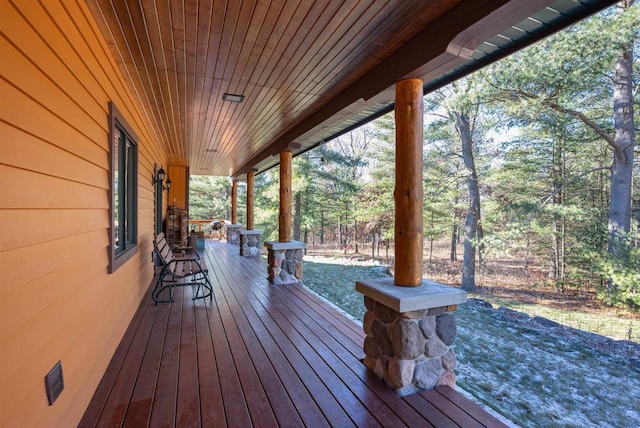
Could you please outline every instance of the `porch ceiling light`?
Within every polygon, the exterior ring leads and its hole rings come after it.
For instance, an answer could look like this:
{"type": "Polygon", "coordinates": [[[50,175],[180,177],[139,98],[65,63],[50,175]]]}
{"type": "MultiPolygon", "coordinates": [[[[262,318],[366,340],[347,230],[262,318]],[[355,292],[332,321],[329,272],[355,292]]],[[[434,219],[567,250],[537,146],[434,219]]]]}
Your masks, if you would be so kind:
{"type": "Polygon", "coordinates": [[[244,95],[225,93],[223,95],[223,100],[227,101],[240,103],[243,102],[244,98],[244,95]]]}

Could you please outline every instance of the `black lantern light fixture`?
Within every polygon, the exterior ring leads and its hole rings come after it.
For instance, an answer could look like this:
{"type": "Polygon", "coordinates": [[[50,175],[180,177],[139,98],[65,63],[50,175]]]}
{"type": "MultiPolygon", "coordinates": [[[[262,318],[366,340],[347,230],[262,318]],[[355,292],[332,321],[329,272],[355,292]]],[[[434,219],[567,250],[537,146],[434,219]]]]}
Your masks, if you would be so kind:
{"type": "MultiPolygon", "coordinates": [[[[159,183],[163,183],[164,181],[166,174],[163,168],[161,166],[160,169],[157,169],[155,174],[152,178],[152,183],[155,184],[159,183]]],[[[162,187],[163,190],[169,190],[172,184],[171,180],[167,177],[166,184],[166,188],[163,184],[162,187]]]]}

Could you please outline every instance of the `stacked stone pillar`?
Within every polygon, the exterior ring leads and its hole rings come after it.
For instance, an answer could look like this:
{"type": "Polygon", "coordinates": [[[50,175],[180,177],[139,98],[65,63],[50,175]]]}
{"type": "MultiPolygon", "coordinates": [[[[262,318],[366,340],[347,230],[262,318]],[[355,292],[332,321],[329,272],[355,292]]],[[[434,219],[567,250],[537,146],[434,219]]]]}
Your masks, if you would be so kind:
{"type": "Polygon", "coordinates": [[[247,175],[246,209],[246,229],[240,230],[240,256],[250,257],[257,256],[260,254],[260,245],[262,230],[254,229],[254,203],[255,181],[255,171],[250,171],[247,175]]]}
{"type": "Polygon", "coordinates": [[[234,178],[232,181],[231,196],[231,224],[225,224],[226,231],[225,232],[228,243],[238,245],[240,242],[240,235],[239,233],[243,226],[237,223],[237,205],[238,183],[234,178]]]}
{"type": "Polygon", "coordinates": [[[264,242],[267,248],[268,276],[269,281],[276,285],[298,283],[303,277],[303,267],[302,262],[304,251],[306,244],[292,239],[293,233],[291,218],[292,192],[291,182],[292,170],[292,153],[289,151],[285,151],[280,154],[280,198],[279,221],[279,241],[264,242]]]}
{"type": "Polygon", "coordinates": [[[364,294],[366,312],[363,325],[366,336],[364,343],[365,358],[364,364],[401,396],[441,385],[455,386],[455,376],[453,372],[456,362],[452,346],[456,332],[455,320],[452,314],[460,303],[466,302],[465,291],[422,279],[423,251],[423,224],[422,135],[423,95],[422,82],[418,79],[407,79],[397,83],[395,112],[396,130],[396,180],[394,193],[395,211],[395,261],[394,278],[370,281],[360,281],[356,283],[356,290],[364,294]]]}
{"type": "Polygon", "coordinates": [[[366,336],[364,343],[365,358],[363,363],[389,386],[401,396],[442,385],[455,387],[455,375],[453,371],[456,365],[456,358],[452,347],[456,334],[456,324],[453,314],[458,304],[466,302],[466,295],[464,291],[441,284],[424,280],[420,287],[410,288],[399,288],[393,284],[393,278],[379,280],[361,281],[356,282],[356,289],[365,295],[364,302],[367,309],[364,318],[363,326],[366,336]]]}
{"type": "Polygon", "coordinates": [[[230,244],[240,245],[240,232],[242,228],[242,224],[226,224],[226,233],[225,231],[227,242],[230,244]]]}

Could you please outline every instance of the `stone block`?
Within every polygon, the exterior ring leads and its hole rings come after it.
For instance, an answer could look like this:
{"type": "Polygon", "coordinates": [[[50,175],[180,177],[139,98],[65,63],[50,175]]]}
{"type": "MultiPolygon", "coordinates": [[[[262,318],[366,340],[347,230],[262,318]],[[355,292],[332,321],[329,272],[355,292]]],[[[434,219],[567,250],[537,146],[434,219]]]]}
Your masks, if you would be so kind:
{"type": "Polygon", "coordinates": [[[435,317],[431,316],[426,318],[421,319],[418,323],[423,335],[428,339],[435,336],[436,321],[435,317]]]}
{"type": "Polygon", "coordinates": [[[296,249],[294,255],[294,260],[298,261],[302,261],[303,259],[304,253],[302,249],[296,249]]]}
{"type": "Polygon", "coordinates": [[[394,358],[388,362],[387,371],[387,375],[386,382],[393,388],[404,388],[412,383],[415,364],[414,360],[410,360],[394,358]]]}
{"type": "Polygon", "coordinates": [[[365,334],[370,334],[372,330],[373,323],[375,320],[375,314],[371,311],[370,310],[365,313],[363,320],[363,329],[365,334]]]}
{"type": "Polygon", "coordinates": [[[432,358],[438,357],[442,357],[449,349],[436,335],[427,340],[425,346],[424,351],[427,357],[432,358]]]}
{"type": "Polygon", "coordinates": [[[283,264],[283,269],[287,271],[290,274],[294,274],[295,270],[295,262],[292,260],[286,260],[283,264]]]}
{"type": "Polygon", "coordinates": [[[433,389],[437,384],[444,372],[440,358],[432,358],[423,362],[416,364],[413,381],[416,386],[421,389],[433,389]]]}
{"type": "Polygon", "coordinates": [[[394,323],[390,329],[390,336],[395,356],[404,359],[412,359],[416,358],[424,352],[425,343],[425,339],[420,330],[415,320],[401,319],[394,323]]]}
{"type": "Polygon", "coordinates": [[[392,345],[391,340],[388,334],[387,329],[383,323],[382,324],[378,318],[373,323],[372,328],[372,332],[374,337],[383,354],[389,356],[393,356],[393,349],[392,345]]]}
{"type": "Polygon", "coordinates": [[[456,366],[457,363],[454,351],[450,348],[442,357],[442,364],[444,369],[449,370],[453,370],[456,366]]]}
{"type": "Polygon", "coordinates": [[[393,322],[396,318],[398,316],[398,312],[390,308],[385,305],[375,301],[373,309],[378,319],[384,323],[389,324],[393,322]]]}
{"type": "Polygon", "coordinates": [[[427,309],[422,309],[424,310],[418,310],[405,312],[401,313],[402,318],[413,319],[421,319],[427,317],[429,310],[427,309]]]}
{"type": "Polygon", "coordinates": [[[445,311],[444,307],[440,307],[436,308],[433,308],[429,309],[429,311],[428,315],[431,316],[436,316],[444,313],[445,311]]]}
{"type": "Polygon", "coordinates": [[[298,261],[295,262],[294,276],[299,279],[302,279],[303,277],[303,266],[302,262],[298,261]]]}
{"type": "Polygon", "coordinates": [[[455,389],[456,384],[456,380],[455,373],[450,370],[446,370],[439,380],[436,386],[448,386],[455,389]]]}
{"type": "Polygon", "coordinates": [[[366,355],[371,358],[375,359],[379,357],[381,352],[380,348],[376,342],[375,338],[371,336],[367,336],[364,341],[364,345],[363,348],[366,355]]]}
{"type": "Polygon", "coordinates": [[[367,310],[372,311],[373,309],[374,304],[374,300],[372,299],[368,296],[364,296],[364,304],[367,309],[367,310]]]}
{"type": "Polygon", "coordinates": [[[366,356],[365,357],[363,360],[363,363],[369,370],[374,371],[376,362],[377,359],[366,356]]]}
{"type": "Polygon", "coordinates": [[[436,319],[436,334],[442,341],[445,345],[450,346],[454,343],[455,338],[457,331],[456,326],[455,319],[453,315],[449,313],[444,313],[437,316],[436,319]]]}
{"type": "Polygon", "coordinates": [[[380,379],[384,379],[387,371],[387,360],[384,358],[378,358],[375,363],[374,372],[380,379]]]}

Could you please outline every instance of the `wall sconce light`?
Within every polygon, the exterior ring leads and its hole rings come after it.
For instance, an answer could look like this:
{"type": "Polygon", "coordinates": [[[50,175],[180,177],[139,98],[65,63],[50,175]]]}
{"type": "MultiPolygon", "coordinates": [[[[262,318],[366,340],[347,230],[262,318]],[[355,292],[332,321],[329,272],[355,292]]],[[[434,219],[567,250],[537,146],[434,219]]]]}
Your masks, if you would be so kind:
{"type": "MultiPolygon", "coordinates": [[[[163,183],[165,178],[166,174],[163,168],[161,167],[158,171],[157,169],[155,176],[152,177],[152,183],[155,184],[159,183],[163,183]]],[[[171,179],[167,178],[166,184],[166,188],[163,184],[162,189],[165,190],[169,190],[172,184],[171,179]]]]}

